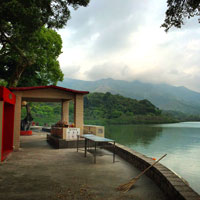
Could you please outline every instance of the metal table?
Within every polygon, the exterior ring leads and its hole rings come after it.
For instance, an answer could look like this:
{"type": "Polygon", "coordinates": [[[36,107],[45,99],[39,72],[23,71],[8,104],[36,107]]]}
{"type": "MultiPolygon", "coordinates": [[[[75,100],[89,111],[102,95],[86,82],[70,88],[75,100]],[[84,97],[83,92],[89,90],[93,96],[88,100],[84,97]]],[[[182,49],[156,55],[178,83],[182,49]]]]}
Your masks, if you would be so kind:
{"type": "Polygon", "coordinates": [[[115,141],[110,139],[101,137],[91,134],[85,134],[81,136],[79,134],[77,137],[77,153],[78,151],[79,136],[80,137],[85,139],[85,151],[84,155],[86,158],[87,154],[87,146],[89,141],[95,142],[94,143],[94,149],[95,147],[94,156],[94,163],[96,163],[96,153],[97,143],[108,143],[112,142],[113,143],[112,147],[113,145],[113,164],[115,161],[115,141]]]}

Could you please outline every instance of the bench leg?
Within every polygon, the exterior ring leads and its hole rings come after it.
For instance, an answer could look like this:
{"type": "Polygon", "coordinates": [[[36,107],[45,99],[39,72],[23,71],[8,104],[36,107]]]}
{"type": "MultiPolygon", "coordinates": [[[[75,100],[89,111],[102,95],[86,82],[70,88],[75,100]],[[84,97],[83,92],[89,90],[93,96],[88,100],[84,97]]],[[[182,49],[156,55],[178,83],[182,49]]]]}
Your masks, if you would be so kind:
{"type": "Polygon", "coordinates": [[[95,146],[94,159],[94,163],[96,163],[96,143],[95,141],[95,146]]]}
{"type": "Polygon", "coordinates": [[[115,161],[115,141],[113,144],[113,164],[115,161]]]}
{"type": "Polygon", "coordinates": [[[87,155],[87,139],[85,137],[85,158],[87,155]]]}

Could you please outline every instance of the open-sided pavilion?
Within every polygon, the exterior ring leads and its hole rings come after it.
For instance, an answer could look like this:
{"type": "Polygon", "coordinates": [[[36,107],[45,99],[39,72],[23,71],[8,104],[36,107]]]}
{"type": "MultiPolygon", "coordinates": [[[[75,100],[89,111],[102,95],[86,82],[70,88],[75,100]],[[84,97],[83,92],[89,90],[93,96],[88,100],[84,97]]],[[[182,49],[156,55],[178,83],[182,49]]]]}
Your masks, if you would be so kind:
{"type": "Polygon", "coordinates": [[[33,102],[60,102],[62,106],[61,115],[61,119],[69,123],[69,103],[72,99],[74,102],[74,123],[76,128],[80,128],[80,133],[82,136],[83,132],[83,128],[84,122],[83,118],[84,110],[84,101],[83,96],[89,93],[88,91],[81,91],[65,88],[52,85],[48,86],[26,87],[22,87],[10,88],[10,89],[16,96],[15,112],[14,119],[14,130],[13,149],[18,150],[20,146],[20,135],[21,113],[21,107],[22,101],[33,102]]]}

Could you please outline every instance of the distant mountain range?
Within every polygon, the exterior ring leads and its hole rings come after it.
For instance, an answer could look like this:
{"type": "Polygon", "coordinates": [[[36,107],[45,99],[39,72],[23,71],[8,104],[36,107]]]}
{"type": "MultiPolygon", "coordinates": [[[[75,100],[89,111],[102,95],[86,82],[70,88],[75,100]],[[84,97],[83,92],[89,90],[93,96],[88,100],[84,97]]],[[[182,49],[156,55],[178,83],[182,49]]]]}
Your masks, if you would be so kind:
{"type": "Polygon", "coordinates": [[[113,94],[119,94],[123,96],[128,97],[139,100],[146,99],[150,100],[156,106],[163,110],[170,110],[177,111],[189,114],[200,114],[200,93],[190,90],[182,86],[181,87],[177,87],[166,84],[159,84],[145,83],[138,81],[134,81],[130,82],[121,80],[114,80],[110,78],[106,79],[103,79],[95,81],[86,81],[73,79],[65,78],[63,82],[59,82],[58,85],[63,87],[80,90],[86,90],[92,92],[100,92],[104,93],[109,92],[113,94]]]}

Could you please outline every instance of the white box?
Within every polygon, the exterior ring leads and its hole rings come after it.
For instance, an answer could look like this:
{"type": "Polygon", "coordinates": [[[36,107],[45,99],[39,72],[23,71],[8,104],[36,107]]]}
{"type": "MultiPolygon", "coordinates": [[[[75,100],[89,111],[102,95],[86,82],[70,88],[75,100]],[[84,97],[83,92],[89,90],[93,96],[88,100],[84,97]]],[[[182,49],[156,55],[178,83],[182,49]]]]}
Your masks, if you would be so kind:
{"type": "Polygon", "coordinates": [[[64,134],[65,136],[64,135],[63,139],[68,140],[76,140],[77,139],[77,135],[80,135],[80,128],[66,128],[66,130],[64,134]]]}

